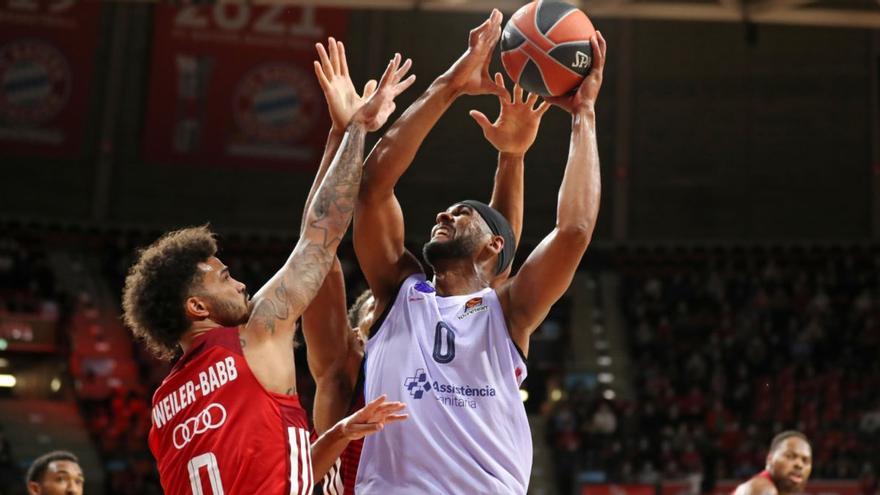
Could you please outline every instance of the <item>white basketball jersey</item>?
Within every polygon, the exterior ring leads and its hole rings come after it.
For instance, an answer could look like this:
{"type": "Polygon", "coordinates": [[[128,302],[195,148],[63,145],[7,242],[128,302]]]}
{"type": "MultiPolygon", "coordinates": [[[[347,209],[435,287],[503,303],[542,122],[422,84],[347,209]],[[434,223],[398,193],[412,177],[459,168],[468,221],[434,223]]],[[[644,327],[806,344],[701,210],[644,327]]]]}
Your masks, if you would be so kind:
{"type": "Polygon", "coordinates": [[[389,425],[381,432],[366,438],[358,471],[356,490],[357,494],[526,494],[532,462],[531,434],[518,387],[528,374],[523,358],[510,337],[497,295],[490,287],[469,295],[439,297],[423,274],[415,274],[405,280],[384,319],[366,346],[365,396],[367,402],[385,393],[390,401],[406,402],[407,420],[389,425]]]}

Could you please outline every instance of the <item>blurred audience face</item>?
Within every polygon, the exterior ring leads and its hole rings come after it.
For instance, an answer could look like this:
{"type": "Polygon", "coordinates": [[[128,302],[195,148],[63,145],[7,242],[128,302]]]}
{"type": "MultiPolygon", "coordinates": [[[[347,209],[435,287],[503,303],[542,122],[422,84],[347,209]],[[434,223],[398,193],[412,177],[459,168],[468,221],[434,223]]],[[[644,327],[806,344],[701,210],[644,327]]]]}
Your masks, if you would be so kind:
{"type": "Polygon", "coordinates": [[[804,490],[812,469],[811,447],[806,441],[797,437],[791,437],[780,443],[773,452],[769,454],[767,460],[770,474],[782,493],[798,493],[804,490]]]}
{"type": "Polygon", "coordinates": [[[75,462],[64,460],[59,460],[49,463],[45,473],[38,482],[28,482],[28,495],[81,495],[83,491],[84,478],[83,473],[79,465],[75,462]]]}

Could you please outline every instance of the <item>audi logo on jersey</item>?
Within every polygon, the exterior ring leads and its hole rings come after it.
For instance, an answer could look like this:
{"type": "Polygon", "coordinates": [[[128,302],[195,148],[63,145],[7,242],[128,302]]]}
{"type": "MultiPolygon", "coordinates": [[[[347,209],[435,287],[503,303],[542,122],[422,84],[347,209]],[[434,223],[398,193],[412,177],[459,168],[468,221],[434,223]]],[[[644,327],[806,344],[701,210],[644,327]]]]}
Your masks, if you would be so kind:
{"type": "Polygon", "coordinates": [[[189,418],[175,427],[173,431],[173,444],[179,450],[188,444],[194,437],[210,430],[219,428],[224,424],[228,414],[222,404],[212,403],[198,414],[189,418]]]}

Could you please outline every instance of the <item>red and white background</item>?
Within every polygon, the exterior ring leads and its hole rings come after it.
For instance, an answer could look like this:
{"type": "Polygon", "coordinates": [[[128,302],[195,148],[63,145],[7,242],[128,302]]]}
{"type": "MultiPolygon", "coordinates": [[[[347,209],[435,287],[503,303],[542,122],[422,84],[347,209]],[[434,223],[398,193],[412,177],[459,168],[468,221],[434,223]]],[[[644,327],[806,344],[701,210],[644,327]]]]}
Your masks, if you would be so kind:
{"type": "Polygon", "coordinates": [[[98,0],[1,0],[0,5],[0,152],[14,154],[63,158],[76,158],[82,150],[82,136],[88,116],[90,89],[94,68],[94,56],[97,45],[101,6],[98,0]]]}
{"type": "Polygon", "coordinates": [[[144,153],[150,163],[305,168],[316,168],[329,126],[324,99],[315,77],[312,62],[316,58],[314,44],[329,36],[344,37],[348,19],[347,11],[309,7],[255,6],[243,3],[221,3],[211,6],[186,6],[156,5],[144,153]]]}

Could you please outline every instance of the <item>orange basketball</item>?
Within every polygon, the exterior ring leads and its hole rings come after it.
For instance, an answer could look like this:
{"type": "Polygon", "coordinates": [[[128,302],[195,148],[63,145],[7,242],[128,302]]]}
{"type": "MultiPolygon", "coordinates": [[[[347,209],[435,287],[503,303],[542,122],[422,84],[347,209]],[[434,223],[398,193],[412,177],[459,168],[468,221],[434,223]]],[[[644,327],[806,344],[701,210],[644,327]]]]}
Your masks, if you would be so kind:
{"type": "Polygon", "coordinates": [[[567,93],[579,85],[591,68],[592,60],[592,50],[590,39],[596,32],[589,18],[580,10],[565,2],[553,0],[536,0],[520,8],[507,22],[501,38],[502,63],[509,76],[526,90],[544,96],[559,96],[567,93]]]}

